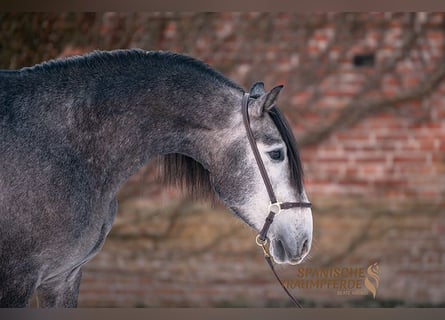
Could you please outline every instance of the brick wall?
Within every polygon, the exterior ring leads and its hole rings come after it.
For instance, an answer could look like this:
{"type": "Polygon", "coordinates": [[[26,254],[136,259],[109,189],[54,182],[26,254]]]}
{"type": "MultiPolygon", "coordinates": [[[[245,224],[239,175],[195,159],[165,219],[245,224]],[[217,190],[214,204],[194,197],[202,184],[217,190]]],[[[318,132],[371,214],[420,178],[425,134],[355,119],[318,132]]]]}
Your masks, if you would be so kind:
{"type": "MultiPolygon", "coordinates": [[[[372,117],[351,129],[333,134],[327,141],[320,145],[303,151],[303,160],[306,166],[308,188],[313,195],[342,195],[367,196],[424,201],[443,201],[445,188],[444,179],[444,154],[445,122],[440,118],[420,124],[412,123],[414,119],[402,119],[389,114],[372,117]]],[[[443,112],[443,85],[441,85],[441,90],[431,96],[438,103],[434,106],[435,111],[443,112]]]]}

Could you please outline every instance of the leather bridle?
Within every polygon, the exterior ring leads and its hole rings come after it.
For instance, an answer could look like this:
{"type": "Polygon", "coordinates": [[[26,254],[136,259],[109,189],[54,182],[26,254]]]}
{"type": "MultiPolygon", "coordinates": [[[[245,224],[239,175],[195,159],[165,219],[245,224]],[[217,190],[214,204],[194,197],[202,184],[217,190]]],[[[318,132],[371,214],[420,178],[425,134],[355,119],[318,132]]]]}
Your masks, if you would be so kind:
{"type": "MultiPolygon", "coordinates": [[[[248,139],[263,180],[270,200],[269,213],[261,230],[255,239],[258,246],[262,247],[266,261],[280,284],[284,290],[297,307],[302,307],[300,303],[295,299],[284,285],[275,270],[267,245],[267,234],[275,216],[283,210],[295,208],[311,208],[311,202],[278,202],[270,180],[266,170],[256,143],[250,124],[248,109],[248,105],[250,97],[250,93],[244,93],[242,100],[242,111],[243,119],[248,139]]],[[[276,106],[272,107],[276,109],[276,106]]]]}

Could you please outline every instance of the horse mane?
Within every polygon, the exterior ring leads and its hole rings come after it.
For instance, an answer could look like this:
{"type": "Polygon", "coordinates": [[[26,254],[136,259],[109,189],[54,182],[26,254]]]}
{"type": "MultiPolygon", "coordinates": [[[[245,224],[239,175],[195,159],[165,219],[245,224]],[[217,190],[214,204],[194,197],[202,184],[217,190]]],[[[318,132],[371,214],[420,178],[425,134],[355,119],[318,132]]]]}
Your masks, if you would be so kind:
{"type": "Polygon", "coordinates": [[[273,107],[269,112],[269,114],[277,128],[287,148],[288,161],[291,178],[291,184],[296,187],[300,195],[303,193],[303,186],[304,174],[300,156],[298,151],[297,144],[296,140],[293,134],[291,127],[281,112],[277,107],[273,107]]]}
{"type": "Polygon", "coordinates": [[[157,162],[160,177],[163,183],[167,185],[172,185],[178,187],[182,190],[187,191],[187,194],[193,199],[208,199],[215,203],[216,199],[213,187],[211,184],[209,171],[204,168],[201,164],[192,158],[182,154],[172,153],[173,154],[168,154],[158,157],[157,162]]]}

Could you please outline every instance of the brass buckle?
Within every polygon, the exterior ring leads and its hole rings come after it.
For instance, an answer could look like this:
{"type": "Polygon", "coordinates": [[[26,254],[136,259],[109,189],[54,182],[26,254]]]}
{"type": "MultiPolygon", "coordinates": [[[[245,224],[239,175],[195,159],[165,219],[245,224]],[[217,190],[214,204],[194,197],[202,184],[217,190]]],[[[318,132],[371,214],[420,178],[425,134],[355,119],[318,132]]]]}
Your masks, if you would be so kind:
{"type": "Polygon", "coordinates": [[[269,212],[274,212],[275,215],[279,214],[282,210],[281,206],[282,202],[278,202],[274,203],[270,203],[269,206],[269,212]]]}
{"type": "Polygon", "coordinates": [[[258,234],[255,240],[257,245],[261,247],[263,250],[264,255],[265,257],[269,257],[270,255],[269,251],[267,247],[267,239],[264,240],[264,241],[260,239],[260,234],[258,234]]]}

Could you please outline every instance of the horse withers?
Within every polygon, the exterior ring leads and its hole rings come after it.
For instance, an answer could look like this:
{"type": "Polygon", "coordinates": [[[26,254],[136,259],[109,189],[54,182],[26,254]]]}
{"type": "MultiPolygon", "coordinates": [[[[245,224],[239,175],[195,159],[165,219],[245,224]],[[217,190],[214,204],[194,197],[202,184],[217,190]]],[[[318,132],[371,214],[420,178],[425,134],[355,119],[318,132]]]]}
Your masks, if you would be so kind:
{"type": "MultiPolygon", "coordinates": [[[[196,193],[213,193],[235,214],[257,231],[261,229],[268,214],[269,197],[244,127],[241,106],[244,90],[230,80],[204,64],[187,56],[164,52],[148,52],[140,50],[117,50],[52,61],[16,71],[0,71],[0,307],[26,307],[36,291],[41,307],[76,307],[81,277],[81,267],[99,252],[112,225],[117,211],[116,193],[124,182],[147,162],[161,156],[167,180],[180,179],[196,193]]],[[[291,131],[269,114],[277,100],[281,86],[266,92],[262,83],[255,83],[249,92],[248,111],[253,138],[278,201],[307,202],[300,159],[291,131]]],[[[299,264],[309,251],[312,239],[312,209],[299,207],[283,211],[276,215],[267,234],[273,259],[278,263],[299,264]]]]}

